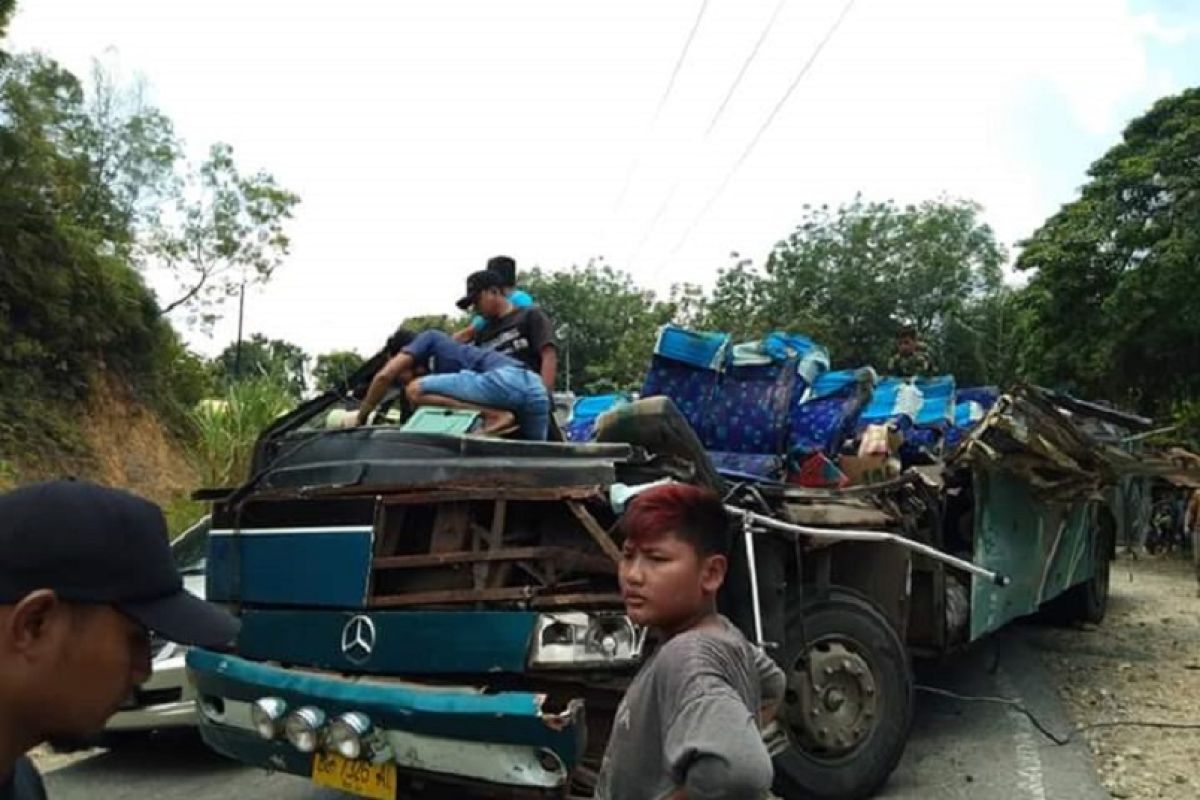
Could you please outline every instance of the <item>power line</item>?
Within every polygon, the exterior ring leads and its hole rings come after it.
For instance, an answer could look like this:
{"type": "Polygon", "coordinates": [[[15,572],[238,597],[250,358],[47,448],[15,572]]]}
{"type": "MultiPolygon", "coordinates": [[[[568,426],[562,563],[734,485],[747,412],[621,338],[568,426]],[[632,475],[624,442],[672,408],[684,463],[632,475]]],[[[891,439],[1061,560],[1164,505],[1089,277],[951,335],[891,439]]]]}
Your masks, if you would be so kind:
{"type": "Polygon", "coordinates": [[[705,133],[705,138],[709,136],[718,123],[730,101],[736,92],[749,69],[787,2],[787,0],[779,0],[774,9],[767,23],[742,66],[716,111],[705,133]]]}
{"type": "MultiPolygon", "coordinates": [[[[659,99],[653,119],[650,126],[650,133],[654,131],[661,115],[672,93],[679,75],[708,8],[709,0],[702,0],[696,17],[686,38],[682,49],[674,65],[670,78],[659,99]]],[[[613,216],[617,215],[624,203],[634,175],[640,165],[640,155],[634,159],[627,171],[622,188],[614,207],[613,216]]]]}
{"type": "Polygon", "coordinates": [[[702,0],[698,13],[674,67],[669,81],[660,99],[655,115],[654,121],[656,123],[669,98],[706,12],[709,0],[702,0]]]}
{"type": "Polygon", "coordinates": [[[737,161],[729,171],[720,185],[697,216],[692,221],[671,253],[672,257],[682,250],[698,224],[705,218],[728,187],[738,171],[748,159],[766,132],[773,123],[796,89],[807,75],[825,47],[832,39],[855,4],[856,0],[847,0],[842,10],[825,35],[819,42],[790,85],[764,121],[737,161]]]}
{"type": "MultiPolygon", "coordinates": [[[[735,94],[786,4],[788,0],[778,0],[776,5],[763,29],[715,112],[704,135],[706,141],[723,115],[727,106],[735,94]]],[[[629,259],[630,265],[634,262],[657,228],[680,183],[680,179],[677,175],[651,223],[644,233],[629,259]]]]}

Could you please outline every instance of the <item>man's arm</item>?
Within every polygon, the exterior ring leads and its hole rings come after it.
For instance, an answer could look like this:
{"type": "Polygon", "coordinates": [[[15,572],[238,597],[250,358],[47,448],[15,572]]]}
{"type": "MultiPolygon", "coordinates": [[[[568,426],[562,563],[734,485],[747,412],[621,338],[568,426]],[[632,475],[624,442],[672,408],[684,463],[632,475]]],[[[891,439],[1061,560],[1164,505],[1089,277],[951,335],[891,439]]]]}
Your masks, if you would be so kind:
{"type": "Polygon", "coordinates": [[[469,344],[473,342],[476,332],[474,326],[468,326],[468,327],[458,331],[453,334],[452,337],[456,342],[463,344],[469,344]]]}
{"type": "Polygon", "coordinates": [[[771,786],[774,770],[754,716],[730,686],[713,684],[701,693],[694,694],[677,712],[667,728],[664,744],[664,753],[680,793],[690,800],[737,800],[762,796],[771,786]]]}
{"type": "Polygon", "coordinates": [[[376,374],[372,380],[366,395],[360,406],[356,419],[356,425],[364,425],[371,414],[379,404],[389,388],[402,373],[413,368],[415,362],[413,356],[406,352],[401,352],[391,358],[376,374]]]}
{"type": "Polygon", "coordinates": [[[541,351],[541,370],[540,375],[548,393],[553,394],[555,385],[558,362],[557,350],[554,345],[545,345],[541,351]]]}
{"type": "Polygon", "coordinates": [[[759,710],[759,724],[765,726],[773,720],[786,692],[786,677],[783,671],[766,652],[762,647],[753,647],[754,655],[754,666],[757,673],[760,687],[761,708],[759,710]]]}

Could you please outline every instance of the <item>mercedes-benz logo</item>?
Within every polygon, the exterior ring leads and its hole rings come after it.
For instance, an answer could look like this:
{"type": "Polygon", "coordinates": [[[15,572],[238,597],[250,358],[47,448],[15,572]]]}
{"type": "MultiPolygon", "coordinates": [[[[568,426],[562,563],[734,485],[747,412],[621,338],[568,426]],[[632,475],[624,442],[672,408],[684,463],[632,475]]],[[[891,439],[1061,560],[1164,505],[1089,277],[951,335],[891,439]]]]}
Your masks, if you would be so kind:
{"type": "Polygon", "coordinates": [[[363,664],[370,658],[376,643],[376,629],[374,623],[369,617],[362,615],[356,615],[349,620],[343,629],[341,639],[341,649],[346,658],[354,664],[363,664]]]}

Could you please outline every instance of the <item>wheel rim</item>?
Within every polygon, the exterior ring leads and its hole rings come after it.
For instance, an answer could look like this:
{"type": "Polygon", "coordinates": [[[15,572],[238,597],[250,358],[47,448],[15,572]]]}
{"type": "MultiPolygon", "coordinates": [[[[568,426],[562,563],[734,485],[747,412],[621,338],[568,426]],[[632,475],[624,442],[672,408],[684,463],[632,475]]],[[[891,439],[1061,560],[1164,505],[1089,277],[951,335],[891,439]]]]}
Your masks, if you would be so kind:
{"type": "Polygon", "coordinates": [[[790,666],[788,678],[788,690],[785,700],[785,715],[793,741],[805,751],[815,756],[832,759],[842,757],[859,747],[869,736],[878,717],[879,705],[878,681],[869,660],[862,655],[855,643],[841,637],[831,637],[816,642],[790,666]]]}

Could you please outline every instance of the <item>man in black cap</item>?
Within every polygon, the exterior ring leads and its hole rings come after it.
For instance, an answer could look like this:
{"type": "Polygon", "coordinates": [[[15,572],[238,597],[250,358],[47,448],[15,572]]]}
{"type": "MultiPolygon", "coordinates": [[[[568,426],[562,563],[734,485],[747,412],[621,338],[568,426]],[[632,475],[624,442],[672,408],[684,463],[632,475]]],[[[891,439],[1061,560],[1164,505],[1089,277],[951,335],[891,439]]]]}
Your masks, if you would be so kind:
{"type": "MultiPolygon", "coordinates": [[[[508,256],[499,255],[491,258],[487,261],[486,269],[500,276],[502,290],[517,309],[526,308],[534,305],[534,301],[531,295],[516,286],[516,261],[508,256]]],[[[457,341],[468,344],[474,342],[476,332],[483,330],[488,322],[480,314],[474,314],[467,327],[455,333],[453,338],[457,341]]]]}
{"type": "Polygon", "coordinates": [[[48,738],[77,738],[98,731],[136,687],[151,675],[149,630],[179,643],[217,648],[231,644],[238,634],[236,618],[186,592],[172,557],[165,521],[160,508],[131,494],[83,482],[59,481],[26,486],[0,495],[0,800],[31,800],[45,797],[40,778],[23,753],[48,738]]]}
{"type": "Polygon", "coordinates": [[[467,279],[466,294],[456,303],[461,310],[472,309],[486,321],[483,328],[475,331],[472,343],[481,348],[498,352],[516,359],[540,376],[548,392],[554,392],[557,368],[557,349],[552,322],[546,313],[536,306],[517,308],[504,291],[504,277],[488,269],[471,274],[467,279]]]}

